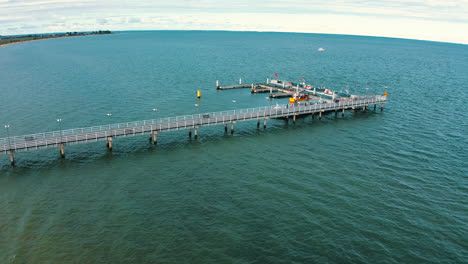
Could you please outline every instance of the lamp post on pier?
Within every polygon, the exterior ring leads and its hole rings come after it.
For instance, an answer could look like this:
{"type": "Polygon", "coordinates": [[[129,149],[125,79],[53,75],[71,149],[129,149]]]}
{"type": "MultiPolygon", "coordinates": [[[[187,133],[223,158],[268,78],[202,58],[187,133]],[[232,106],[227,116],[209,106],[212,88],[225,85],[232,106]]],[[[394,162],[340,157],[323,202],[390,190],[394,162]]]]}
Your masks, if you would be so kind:
{"type": "Polygon", "coordinates": [[[7,124],[5,125],[4,126],[7,131],[7,135],[8,139],[9,148],[6,152],[10,155],[10,162],[13,167],[15,164],[14,150],[12,150],[11,143],[10,135],[9,133],[9,129],[10,125],[7,124]]]}
{"type": "Polygon", "coordinates": [[[154,121],[156,113],[158,110],[157,108],[152,108],[153,116],[153,121],[154,121]]]}
{"type": "Polygon", "coordinates": [[[7,136],[8,140],[9,149],[11,149],[11,142],[10,138],[9,129],[10,125],[7,124],[5,125],[4,126],[7,132],[7,136]]]}
{"type": "Polygon", "coordinates": [[[64,142],[63,141],[62,138],[63,136],[62,131],[62,127],[61,125],[62,119],[58,119],[56,120],[57,122],[59,127],[60,137],[60,143],[64,142]]]}
{"type": "Polygon", "coordinates": [[[64,158],[65,158],[65,153],[63,139],[63,132],[61,124],[62,123],[62,119],[56,119],[57,122],[59,126],[60,136],[59,148],[61,157],[64,158]]]}

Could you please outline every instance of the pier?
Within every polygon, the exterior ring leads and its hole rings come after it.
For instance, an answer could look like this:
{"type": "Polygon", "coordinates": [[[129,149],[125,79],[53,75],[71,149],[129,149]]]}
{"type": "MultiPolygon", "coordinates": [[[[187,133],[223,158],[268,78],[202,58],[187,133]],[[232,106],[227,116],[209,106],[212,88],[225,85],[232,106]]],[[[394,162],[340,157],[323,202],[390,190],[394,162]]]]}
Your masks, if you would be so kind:
{"type": "Polygon", "coordinates": [[[225,90],[236,89],[247,88],[251,88],[253,84],[239,84],[237,85],[233,85],[221,86],[217,86],[217,89],[220,90],[225,90]]]}
{"type": "Polygon", "coordinates": [[[282,92],[284,93],[280,93],[270,94],[271,99],[272,98],[285,98],[292,97],[294,93],[292,92],[282,92]]]}
{"type": "Polygon", "coordinates": [[[368,109],[373,105],[375,109],[379,104],[382,111],[387,100],[386,96],[375,95],[371,96],[364,96],[358,99],[352,100],[344,100],[340,102],[293,104],[287,104],[207,113],[180,116],[138,121],[123,123],[72,129],[10,137],[4,138],[0,138],[0,153],[9,154],[11,164],[15,164],[15,153],[23,151],[31,151],[44,148],[58,148],[60,156],[65,157],[66,150],[66,146],[77,144],[105,141],[108,149],[111,150],[115,145],[113,138],[142,135],[150,135],[152,142],[156,144],[158,139],[157,137],[158,133],[179,130],[188,130],[190,137],[193,129],[196,138],[199,134],[198,128],[205,126],[223,125],[225,133],[229,124],[231,127],[231,133],[234,133],[235,125],[238,122],[251,121],[257,121],[257,128],[262,120],[265,129],[269,118],[287,118],[292,117],[294,121],[298,115],[312,115],[319,114],[319,118],[326,112],[336,112],[354,109],[368,109]]]}
{"type": "Polygon", "coordinates": [[[239,79],[239,84],[231,85],[221,86],[220,87],[218,79],[216,82],[216,89],[221,90],[239,89],[244,88],[252,88],[257,84],[243,84],[242,82],[242,78],[239,79]]]}

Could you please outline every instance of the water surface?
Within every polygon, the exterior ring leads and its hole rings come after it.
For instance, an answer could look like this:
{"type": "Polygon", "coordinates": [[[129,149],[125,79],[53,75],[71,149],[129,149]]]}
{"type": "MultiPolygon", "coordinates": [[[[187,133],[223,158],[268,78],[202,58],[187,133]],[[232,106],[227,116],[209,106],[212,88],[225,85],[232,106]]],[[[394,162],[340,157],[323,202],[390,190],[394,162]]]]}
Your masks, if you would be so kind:
{"type": "Polygon", "coordinates": [[[10,134],[17,135],[58,129],[56,118],[62,118],[63,129],[195,113],[261,106],[283,101],[268,101],[263,94],[251,95],[248,90],[217,91],[214,83],[233,84],[242,76],[244,82],[261,82],[278,72],[281,78],[296,81],[303,76],[312,84],[360,93],[381,93],[388,87],[389,101],[384,111],[350,112],[343,118],[329,115],[320,120],[301,117],[295,125],[279,120],[269,120],[267,130],[257,129],[255,122],[237,123],[235,135],[225,135],[223,126],[201,127],[198,140],[189,139],[186,132],[160,133],[158,146],[150,145],[146,137],[115,138],[113,153],[107,152],[104,142],[66,147],[67,159],[59,159],[58,148],[16,154],[17,167],[9,167],[7,155],[0,156],[0,263],[382,263],[461,263],[467,259],[467,117],[468,49],[466,45],[383,38],[311,34],[229,32],[189,32],[154,31],[55,39],[23,43],[0,48],[0,123],[10,125],[10,134]],[[202,90],[201,102],[196,99],[196,90],[202,90]],[[325,52],[316,52],[319,47],[327,48],[325,52]]]}

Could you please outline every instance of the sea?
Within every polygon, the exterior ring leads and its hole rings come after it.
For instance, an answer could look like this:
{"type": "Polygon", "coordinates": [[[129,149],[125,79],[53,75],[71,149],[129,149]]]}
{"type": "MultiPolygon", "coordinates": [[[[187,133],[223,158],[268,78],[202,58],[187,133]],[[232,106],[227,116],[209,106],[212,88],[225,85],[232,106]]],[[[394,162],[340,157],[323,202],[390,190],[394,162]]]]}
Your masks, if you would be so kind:
{"type": "Polygon", "coordinates": [[[148,135],[113,139],[113,151],[108,151],[104,141],[65,147],[66,158],[62,159],[57,148],[15,153],[16,166],[10,166],[8,155],[0,155],[0,263],[394,263],[467,263],[468,255],[468,96],[468,45],[403,39],[340,35],[254,32],[191,31],[134,31],[105,35],[61,38],[28,42],[0,47],[0,137],[183,115],[289,103],[286,99],[269,100],[268,94],[251,94],[249,89],[216,90],[216,80],[221,85],[262,82],[275,77],[296,82],[304,78],[307,84],[364,95],[389,93],[385,110],[347,111],[345,116],[329,114],[319,120],[310,116],[300,117],[295,124],[281,120],[268,120],[266,129],[257,127],[255,122],[237,122],[234,134],[225,133],[222,125],[199,128],[199,138],[189,138],[187,131],[159,133],[157,145],[150,144],[148,135]]]}

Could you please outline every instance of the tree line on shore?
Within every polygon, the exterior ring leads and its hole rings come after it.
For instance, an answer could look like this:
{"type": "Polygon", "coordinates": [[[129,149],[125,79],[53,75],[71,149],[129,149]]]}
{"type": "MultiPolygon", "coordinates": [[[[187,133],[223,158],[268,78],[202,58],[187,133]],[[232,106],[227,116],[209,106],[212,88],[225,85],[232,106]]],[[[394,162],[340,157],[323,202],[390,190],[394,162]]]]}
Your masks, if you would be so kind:
{"type": "Polygon", "coordinates": [[[77,36],[96,35],[107,34],[111,34],[113,33],[109,30],[98,30],[100,31],[80,32],[68,32],[62,33],[40,34],[30,34],[26,35],[8,36],[1,36],[0,34],[0,45],[13,43],[18,42],[34,40],[53,38],[65,37],[70,36],[77,36]]]}

